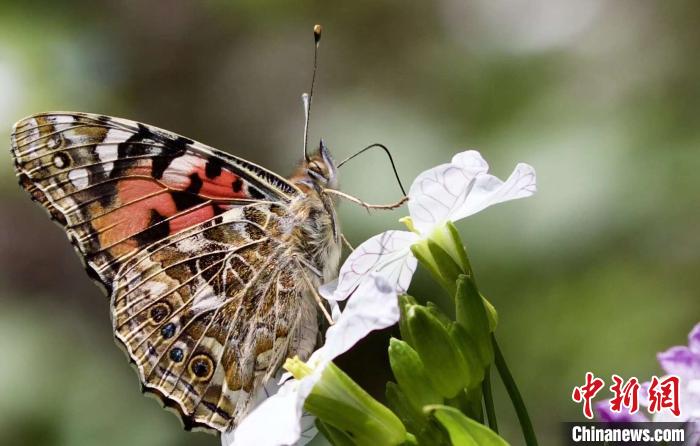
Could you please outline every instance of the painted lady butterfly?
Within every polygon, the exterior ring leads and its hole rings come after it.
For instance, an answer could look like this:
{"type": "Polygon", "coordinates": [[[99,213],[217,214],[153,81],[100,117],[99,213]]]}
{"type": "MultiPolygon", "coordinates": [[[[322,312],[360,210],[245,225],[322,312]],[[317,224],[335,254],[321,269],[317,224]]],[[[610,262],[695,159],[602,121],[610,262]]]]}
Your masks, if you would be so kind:
{"type": "Polygon", "coordinates": [[[186,428],[201,427],[224,431],[235,425],[249,409],[257,391],[288,356],[307,358],[317,343],[318,324],[314,289],[336,275],[341,249],[341,238],[332,197],[323,190],[336,186],[336,167],[324,144],[287,179],[254,164],[161,129],[127,120],[91,114],[58,112],[38,114],[17,122],[12,135],[12,152],[20,184],[63,227],[85,263],[88,274],[105,287],[110,297],[114,335],[135,365],[143,387],[181,415],[186,428]]]}
{"type": "Polygon", "coordinates": [[[405,194],[389,151],[382,144],[372,144],[336,166],[323,142],[314,156],[305,154],[321,26],[314,26],[314,65],[310,95],[304,95],[306,118],[304,133],[304,159],[289,180],[247,161],[170,132],[137,122],[93,114],[65,112],[43,113],[20,120],[13,129],[11,148],[20,185],[62,226],[84,262],[87,273],[110,295],[114,336],[136,367],[144,391],[153,394],[180,415],[185,427],[225,431],[235,426],[251,407],[257,395],[286,358],[296,356],[305,361],[315,347],[319,333],[319,309],[331,320],[315,289],[336,276],[343,240],[335,210],[335,200],[342,197],[369,208],[391,209],[406,203],[407,197],[392,205],[370,205],[334,189],[337,185],[337,167],[372,147],[380,147],[387,153],[400,187],[405,194]]]}

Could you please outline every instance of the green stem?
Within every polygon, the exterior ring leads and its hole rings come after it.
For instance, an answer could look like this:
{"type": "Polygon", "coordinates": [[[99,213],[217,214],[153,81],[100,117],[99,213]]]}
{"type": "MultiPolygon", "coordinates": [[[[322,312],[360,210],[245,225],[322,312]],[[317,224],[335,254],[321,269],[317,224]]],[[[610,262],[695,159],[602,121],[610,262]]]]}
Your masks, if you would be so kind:
{"type": "Polygon", "coordinates": [[[537,446],[538,444],[533,427],[522,397],[512,376],[508,368],[504,358],[493,334],[492,339],[495,356],[495,363],[500,376],[512,402],[521,426],[526,445],[529,446],[537,446]]]}
{"type": "Polygon", "coordinates": [[[489,427],[495,432],[498,433],[498,429],[496,416],[491,385],[490,371],[490,367],[486,367],[485,371],[484,380],[482,383],[482,389],[484,401],[485,408],[488,420],[489,427]]]}

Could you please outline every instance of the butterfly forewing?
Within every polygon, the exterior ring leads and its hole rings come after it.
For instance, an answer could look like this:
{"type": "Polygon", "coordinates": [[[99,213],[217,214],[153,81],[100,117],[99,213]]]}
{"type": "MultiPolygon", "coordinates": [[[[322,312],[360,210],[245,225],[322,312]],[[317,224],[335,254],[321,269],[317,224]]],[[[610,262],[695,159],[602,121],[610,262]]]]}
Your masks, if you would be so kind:
{"type": "MultiPolygon", "coordinates": [[[[144,389],[158,395],[164,403],[177,409],[187,427],[209,427],[222,431],[233,426],[249,408],[255,393],[287,355],[307,356],[316,344],[316,308],[306,294],[292,241],[299,212],[291,209],[305,197],[303,192],[285,179],[258,166],[161,129],[122,119],[78,113],[45,113],[17,122],[12,137],[12,151],[21,185],[64,227],[76,249],[84,258],[88,272],[110,291],[114,333],[136,366],[144,389]]],[[[295,206],[305,214],[308,206],[295,206]]]]}
{"type": "Polygon", "coordinates": [[[12,139],[12,149],[21,185],[38,201],[48,209],[54,219],[65,226],[73,243],[86,258],[88,266],[108,288],[119,264],[148,244],[218,215],[239,203],[262,200],[287,202],[299,192],[283,179],[258,167],[175,134],[136,122],[102,116],[72,113],[49,113],[30,117],[16,124],[12,139]]]}

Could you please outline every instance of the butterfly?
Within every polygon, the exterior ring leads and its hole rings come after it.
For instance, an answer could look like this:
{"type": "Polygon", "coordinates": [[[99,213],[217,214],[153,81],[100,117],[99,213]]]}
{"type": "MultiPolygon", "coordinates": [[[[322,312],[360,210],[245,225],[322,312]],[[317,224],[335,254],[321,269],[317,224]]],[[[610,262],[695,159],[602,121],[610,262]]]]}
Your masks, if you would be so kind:
{"type": "Polygon", "coordinates": [[[323,191],[337,186],[337,169],[327,147],[322,142],[316,154],[306,157],[288,179],[255,164],[162,129],[134,121],[87,113],[55,112],[38,114],[19,121],[12,130],[11,149],[20,185],[61,225],[84,262],[86,271],[109,294],[114,336],[135,366],[144,391],[153,394],[180,415],[185,427],[225,431],[235,426],[250,409],[256,395],[287,357],[307,358],[317,343],[320,315],[314,289],[336,276],[341,250],[341,235],[333,197],[323,191]]]}

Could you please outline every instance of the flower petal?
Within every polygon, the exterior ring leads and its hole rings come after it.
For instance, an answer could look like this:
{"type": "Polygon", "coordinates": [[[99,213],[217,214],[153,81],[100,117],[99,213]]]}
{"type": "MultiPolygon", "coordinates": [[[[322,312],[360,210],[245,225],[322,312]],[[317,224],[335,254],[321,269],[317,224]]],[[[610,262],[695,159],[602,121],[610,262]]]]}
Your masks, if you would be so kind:
{"type": "Polygon", "coordinates": [[[408,287],[413,274],[417,266],[417,262],[410,252],[410,246],[418,239],[418,235],[405,231],[390,230],[374,236],[364,242],[353,251],[340,269],[337,287],[333,289],[332,282],[322,287],[319,291],[324,298],[331,300],[344,300],[364,281],[368,279],[370,274],[375,273],[381,274],[395,288],[398,293],[404,293],[408,287]]]}
{"type": "Polygon", "coordinates": [[[688,337],[689,341],[689,347],[692,352],[700,356],[700,322],[692,329],[688,337]]]}
{"type": "Polygon", "coordinates": [[[376,274],[370,274],[360,285],[352,295],[337,321],[327,330],[325,344],[312,354],[308,362],[313,368],[324,367],[330,361],[345,352],[372,331],[388,327],[398,322],[399,318],[398,298],[393,284],[386,280],[383,276],[376,274]]]}
{"type": "Polygon", "coordinates": [[[222,446],[245,446],[253,444],[261,446],[277,446],[294,444],[301,436],[300,420],[302,416],[302,408],[305,400],[312,387],[302,381],[292,379],[285,382],[276,394],[265,400],[242,420],[241,424],[234,430],[221,435],[222,446]]]}
{"type": "Polygon", "coordinates": [[[452,156],[453,157],[450,163],[461,168],[466,171],[469,175],[474,176],[484,173],[487,173],[489,169],[489,165],[477,150],[468,150],[452,156]]]}
{"type": "Polygon", "coordinates": [[[409,191],[409,210],[415,226],[421,233],[429,233],[432,228],[446,221],[456,221],[478,212],[491,205],[532,195],[536,190],[536,176],[533,167],[523,163],[518,164],[508,180],[504,182],[494,176],[487,173],[488,165],[478,152],[472,150],[455,155],[451,163],[437,166],[420,174],[413,183],[409,191]]]}
{"type": "Polygon", "coordinates": [[[661,366],[667,374],[678,375],[684,379],[695,378],[700,378],[700,356],[691,351],[688,347],[682,346],[674,346],[663,352],[657,354],[657,358],[661,366]]]}

